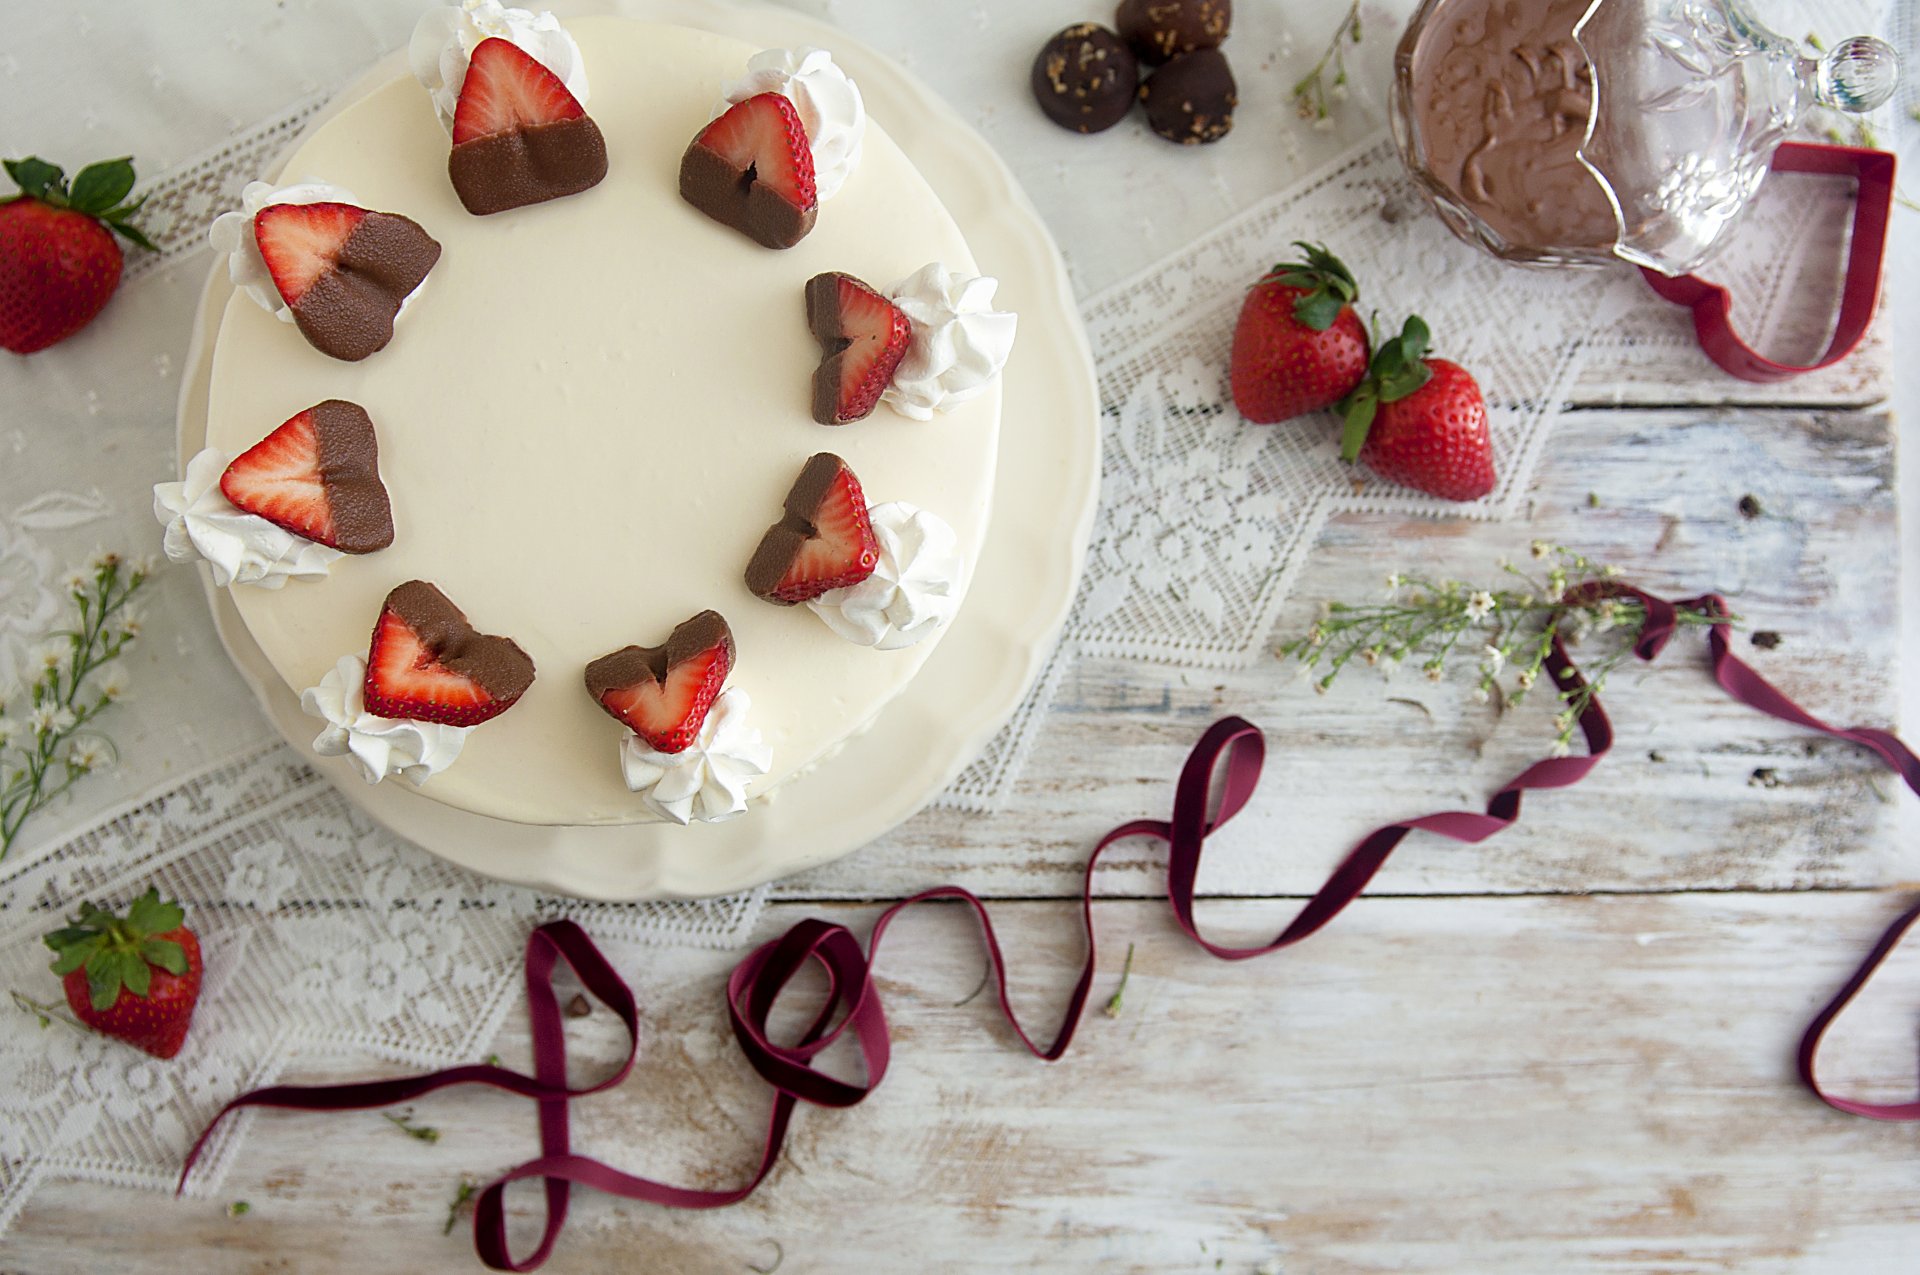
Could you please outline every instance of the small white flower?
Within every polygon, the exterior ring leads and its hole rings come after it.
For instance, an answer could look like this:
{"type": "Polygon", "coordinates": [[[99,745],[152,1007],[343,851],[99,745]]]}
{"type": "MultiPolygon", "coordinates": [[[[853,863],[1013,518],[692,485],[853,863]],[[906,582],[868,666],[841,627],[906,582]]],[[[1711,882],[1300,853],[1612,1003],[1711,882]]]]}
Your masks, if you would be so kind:
{"type": "Polygon", "coordinates": [[[27,722],[36,735],[45,735],[53,728],[58,709],[51,703],[37,705],[29,712],[27,722]]]}
{"type": "Polygon", "coordinates": [[[1543,560],[1549,556],[1552,551],[1553,546],[1545,540],[1536,539],[1531,542],[1530,548],[1531,556],[1536,560],[1543,560]]]}
{"type": "Polygon", "coordinates": [[[1389,656],[1383,658],[1379,666],[1384,680],[1391,680],[1399,668],[1401,661],[1398,657],[1389,656]]]}
{"type": "Polygon", "coordinates": [[[1328,96],[1330,100],[1337,102],[1346,100],[1348,96],[1348,87],[1343,81],[1337,80],[1328,88],[1328,96]]]}
{"type": "Polygon", "coordinates": [[[55,710],[52,715],[51,722],[53,729],[57,732],[63,732],[72,728],[76,723],[75,714],[69,709],[62,707],[55,710]]]}
{"type": "Polygon", "coordinates": [[[1573,727],[1575,720],[1574,713],[1570,709],[1563,711],[1556,715],[1554,721],[1556,728],[1564,733],[1570,731],[1573,727]]]}
{"type": "Polygon", "coordinates": [[[132,570],[138,575],[143,577],[150,576],[156,568],[157,562],[153,555],[147,554],[135,558],[131,564],[132,570]]]}
{"type": "Polygon", "coordinates": [[[66,639],[53,639],[42,643],[34,649],[33,662],[46,672],[63,667],[71,650],[71,643],[66,639]]]}
{"type": "Polygon", "coordinates": [[[1495,609],[1496,603],[1492,595],[1484,590],[1471,593],[1466,606],[1466,616],[1471,620],[1477,621],[1484,618],[1495,609]]]}
{"type": "Polygon", "coordinates": [[[1571,750],[1570,741],[1564,737],[1555,739],[1550,750],[1550,756],[1557,758],[1569,757],[1571,750]]]}
{"type": "Polygon", "coordinates": [[[121,614],[119,621],[119,627],[121,634],[128,638],[137,638],[142,632],[144,620],[143,613],[135,609],[129,609],[121,614]]]}
{"type": "Polygon", "coordinates": [[[1506,653],[1500,648],[1490,643],[1483,647],[1484,666],[1486,672],[1490,675],[1498,675],[1504,668],[1506,661],[1506,653]]]}
{"type": "Polygon", "coordinates": [[[1377,666],[1381,658],[1381,653],[1378,647],[1369,647],[1363,653],[1363,658],[1366,664],[1370,666],[1377,666]]]}
{"type": "Polygon", "coordinates": [[[1517,683],[1522,690],[1531,689],[1535,683],[1536,675],[1532,669],[1522,669],[1517,676],[1517,683]]]}
{"type": "Polygon", "coordinates": [[[98,572],[112,566],[118,565],[121,560],[120,555],[116,552],[97,547],[87,564],[89,572],[98,572]]]}
{"type": "Polygon", "coordinates": [[[60,578],[59,583],[61,588],[71,595],[78,597],[86,595],[91,589],[93,582],[92,573],[78,568],[67,570],[60,578]]]}
{"type": "Polygon", "coordinates": [[[1616,607],[1614,601],[1610,599],[1601,603],[1597,609],[1596,624],[1597,631],[1604,633],[1611,630],[1617,624],[1616,607]]]}
{"type": "Polygon", "coordinates": [[[67,760],[68,764],[84,772],[90,772],[104,763],[108,759],[105,747],[97,740],[89,738],[81,738],[72,742],[67,751],[67,760]]]}
{"type": "Polygon", "coordinates": [[[110,701],[118,701],[124,694],[127,688],[129,679],[124,667],[116,666],[109,669],[100,680],[98,691],[110,701]]]}
{"type": "Polygon", "coordinates": [[[1425,666],[1426,679],[1432,682],[1441,682],[1443,675],[1443,669],[1441,665],[1435,663],[1431,663],[1425,666]]]}
{"type": "Polygon", "coordinates": [[[1612,564],[1607,564],[1600,569],[1600,574],[1605,578],[1611,579],[1620,577],[1623,573],[1621,568],[1612,564]]]}
{"type": "Polygon", "coordinates": [[[1386,588],[1388,596],[1391,597],[1399,590],[1403,583],[1403,577],[1397,572],[1392,572],[1386,578],[1386,588]]]}

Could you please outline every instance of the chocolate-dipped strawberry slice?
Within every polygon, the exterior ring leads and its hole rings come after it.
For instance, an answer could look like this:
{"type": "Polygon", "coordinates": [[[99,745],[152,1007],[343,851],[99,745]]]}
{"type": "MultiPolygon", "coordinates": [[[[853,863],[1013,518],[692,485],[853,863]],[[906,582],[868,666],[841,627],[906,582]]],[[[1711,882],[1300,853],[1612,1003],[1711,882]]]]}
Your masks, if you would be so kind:
{"type": "Polygon", "coordinates": [[[906,314],[872,287],[850,275],[836,272],[814,276],[806,286],[808,326],[821,347],[822,360],[814,372],[812,410],[815,421],[831,425],[861,420],[872,413],[909,348],[912,327],[906,314]]]}
{"type": "Polygon", "coordinates": [[[767,530],[746,569],[746,581],[753,594],[781,605],[795,605],[817,597],[833,589],[857,584],[871,576],[879,560],[879,550],[860,483],[842,458],[827,452],[810,457],[786,498],[784,517],[767,530]]]}
{"type": "Polygon", "coordinates": [[[592,661],[585,670],[586,690],[603,709],[630,728],[655,751],[670,754],[684,751],[696,738],[734,662],[735,650],[729,626],[719,613],[708,609],[677,626],[664,644],[654,647],[631,645],[592,661]]]}
{"type": "Polygon", "coordinates": [[[351,554],[371,553],[391,545],[394,535],[389,496],[379,476],[377,445],[373,424],[364,409],[350,402],[334,399],[321,402],[293,416],[227,466],[220,481],[221,491],[234,506],[308,539],[351,554]]]}
{"type": "Polygon", "coordinates": [[[707,215],[742,232],[767,248],[786,248],[798,243],[813,227],[818,203],[813,157],[806,131],[791,101],[779,93],[768,92],[739,101],[701,130],[683,156],[679,180],[682,196],[707,215]]]}
{"type": "Polygon", "coordinates": [[[394,319],[406,297],[417,288],[438,260],[441,246],[410,218],[338,202],[272,204],[255,214],[253,228],[256,243],[276,287],[292,313],[299,330],[316,349],[342,361],[358,361],[383,348],[392,339],[394,319]]]}
{"type": "Polygon", "coordinates": [[[433,722],[462,727],[480,724],[511,708],[535,679],[534,663],[512,639],[476,632],[463,614],[435,585],[417,579],[398,586],[387,596],[373,633],[363,694],[366,711],[382,717],[433,722]]]}
{"type": "Polygon", "coordinates": [[[602,134],[578,101],[554,73],[508,39],[485,39],[473,50],[454,113],[449,174],[456,193],[471,214],[485,215],[579,193],[601,182],[607,171],[607,152],[602,134]]]}

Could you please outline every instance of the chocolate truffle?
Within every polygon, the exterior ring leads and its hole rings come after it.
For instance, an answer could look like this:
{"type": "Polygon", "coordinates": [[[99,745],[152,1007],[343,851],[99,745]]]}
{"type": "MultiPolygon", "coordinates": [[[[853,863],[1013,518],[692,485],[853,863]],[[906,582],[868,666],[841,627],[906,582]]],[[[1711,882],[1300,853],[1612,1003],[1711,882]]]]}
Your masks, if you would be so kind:
{"type": "Polygon", "coordinates": [[[1116,14],[1116,28],[1140,59],[1154,66],[1196,51],[1218,47],[1228,35],[1232,13],[1231,0],[1122,0],[1116,14]]]}
{"type": "Polygon", "coordinates": [[[1228,134],[1233,124],[1232,113],[1238,101],[1235,82],[1225,56],[1218,49],[1204,49],[1175,58],[1148,77],[1138,90],[1154,133],[1183,146],[1214,142],[1228,134]]]}
{"type": "Polygon", "coordinates": [[[1084,134],[1105,130],[1121,120],[1133,103],[1138,83],[1138,63],[1132,51],[1114,32],[1091,22],[1068,26],[1050,39],[1037,55],[1031,71],[1031,89],[1043,113],[1056,125],[1084,134]]]}

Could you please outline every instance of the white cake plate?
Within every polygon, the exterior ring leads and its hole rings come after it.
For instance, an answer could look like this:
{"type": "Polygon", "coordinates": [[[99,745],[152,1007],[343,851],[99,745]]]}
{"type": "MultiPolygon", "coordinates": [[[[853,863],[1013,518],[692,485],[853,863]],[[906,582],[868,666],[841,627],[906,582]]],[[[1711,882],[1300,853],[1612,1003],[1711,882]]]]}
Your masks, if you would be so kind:
{"type": "MultiPolygon", "coordinates": [[[[532,826],[489,819],[424,799],[395,779],[370,787],[340,758],[319,758],[310,747],[317,728],[256,645],[224,590],[201,568],[218,636],[279,732],[348,797],[382,825],[433,853],[491,878],[609,902],[710,896],[739,890],[846,855],[907,819],[946,787],[1012,715],[1038,674],[1076,594],[1099,491],[1099,405],[1090,351],[1063,263],[1040,217],[993,150],[947,105],[896,64],[818,20],[785,9],[699,0],[631,0],[610,7],[628,16],[703,28],[768,47],[826,46],[859,85],[870,110],[920,169],[964,232],[978,261],[1001,280],[997,301],[1021,316],[1017,347],[1005,374],[1000,458],[988,537],[962,614],[908,689],[884,709],[875,725],[809,773],[735,820],[715,825],[532,826]]],[[[233,288],[217,261],[201,299],[180,400],[180,464],[203,447],[213,338],[233,288]]],[[[406,71],[403,51],[379,62],[343,99],[406,71]]]]}

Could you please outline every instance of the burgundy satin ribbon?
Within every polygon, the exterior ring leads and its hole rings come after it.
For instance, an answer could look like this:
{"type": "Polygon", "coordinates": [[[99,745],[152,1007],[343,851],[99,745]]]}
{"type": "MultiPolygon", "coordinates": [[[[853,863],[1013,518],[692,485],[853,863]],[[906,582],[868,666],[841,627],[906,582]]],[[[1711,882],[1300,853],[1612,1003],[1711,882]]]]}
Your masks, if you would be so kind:
{"type": "Polygon", "coordinates": [[[1851,177],[1856,181],[1855,211],[1835,328],[1824,353],[1811,364],[1784,364],[1758,353],[1733,327],[1731,293],[1723,286],[1693,275],[1669,276],[1642,266],[1642,275],[1658,296],[1691,309],[1698,343],[1711,360],[1734,377],[1753,382],[1775,382],[1832,365],[1849,355],[1864,337],[1876,309],[1895,190],[1895,155],[1886,151],[1827,144],[1788,142],[1778,147],[1771,161],[1771,170],[1851,177]]]}
{"type": "MultiPolygon", "coordinates": [[[[1578,718],[1589,754],[1538,761],[1501,788],[1482,811],[1445,811],[1389,825],[1365,836],[1274,940],[1245,948],[1218,944],[1201,935],[1193,915],[1196,879],[1207,838],[1244,808],[1256,789],[1265,754],[1259,728],[1235,716],[1213,723],[1193,749],[1179,777],[1170,820],[1135,820],[1107,832],[1090,854],[1083,874],[1081,909],[1087,956],[1053,1040],[1043,1047],[1019,1024],[1008,999],[1006,961],[983,901],[956,885],[930,889],[890,905],[876,919],[866,951],[847,927],[809,918],[747,956],[728,977],[727,1006],[736,1039],[750,1063],[775,1091],[759,1165],[744,1185],[724,1190],[695,1190],[629,1174],[570,1150],[568,1115],[571,1100],[607,1090],[628,1077],[638,1044],[638,1011],[630,989],[577,924],[562,920],[541,925],[529,936],[525,969],[535,1067],[532,1077],[492,1065],[467,1065],[416,1077],[345,1085],[268,1087],[236,1097],[205,1128],[182,1166],[181,1187],[220,1120],[239,1107],[265,1106],[313,1110],[365,1109],[406,1102],[450,1085],[482,1084],[532,1098],[538,1107],[542,1155],[509,1171],[485,1188],[475,1204],[475,1247],[482,1260],[495,1270],[530,1271],[545,1261],[564,1226],[571,1183],[669,1207],[701,1209],[730,1205],[752,1193],[777,1161],[797,1102],[840,1108],[859,1103],[883,1081],[891,1055],[885,1013],[870,969],[889,926],[901,910],[925,900],[950,899],[966,902],[980,923],[1001,1010],[1025,1049],[1046,1061],[1065,1054],[1085,1009],[1097,968],[1092,903],[1093,873],[1107,847],[1133,837],[1153,837],[1169,845],[1167,896],[1178,926],[1209,954],[1224,960],[1246,959],[1292,945],[1320,930],[1358,896],[1397,846],[1414,829],[1476,844],[1517,820],[1524,791],[1571,786],[1589,773],[1612,746],[1612,726],[1596,698],[1578,718]],[[630,1035],[627,1057],[608,1078],[581,1089],[567,1087],[564,1021],[551,975],[561,960],[618,1016],[630,1035]],[[811,961],[822,965],[829,987],[820,1011],[793,1044],[779,1044],[768,1035],[768,1020],[787,985],[811,961]],[[544,1231],[534,1253],[515,1261],[508,1248],[503,1195],[509,1182],[543,1178],[547,1205],[544,1231]],[[814,1059],[850,1031],[865,1064],[864,1082],[841,1080],[814,1067],[814,1059]]],[[[1768,714],[1873,749],[1920,794],[1920,760],[1887,731],[1835,728],[1806,713],[1731,653],[1725,622],[1710,627],[1714,677],[1733,697],[1768,714]]],[[[1920,1102],[1883,1107],[1828,1096],[1813,1077],[1820,1036],[1920,916],[1918,906],[1892,927],[1859,972],[1810,1027],[1800,1049],[1801,1076],[1820,1098],[1840,1110],[1886,1120],[1920,1120],[1920,1102]]],[[[1579,586],[1570,600],[1632,599],[1646,610],[1635,652],[1643,660],[1655,659],[1677,629],[1679,609],[1729,614],[1716,594],[1675,604],[1621,584],[1602,581],[1579,586]]],[[[1556,640],[1544,665],[1561,691],[1582,685],[1580,673],[1556,640]]]]}

